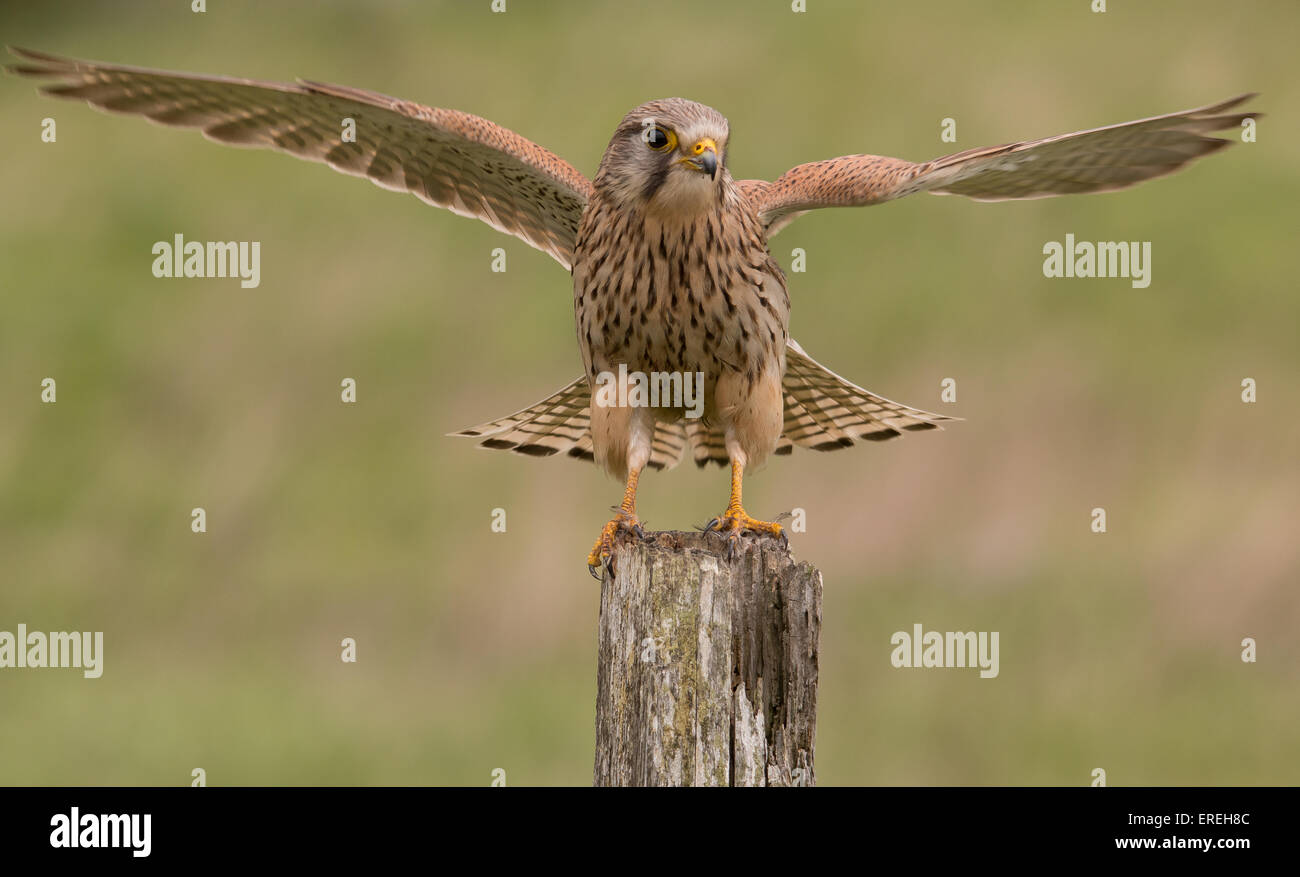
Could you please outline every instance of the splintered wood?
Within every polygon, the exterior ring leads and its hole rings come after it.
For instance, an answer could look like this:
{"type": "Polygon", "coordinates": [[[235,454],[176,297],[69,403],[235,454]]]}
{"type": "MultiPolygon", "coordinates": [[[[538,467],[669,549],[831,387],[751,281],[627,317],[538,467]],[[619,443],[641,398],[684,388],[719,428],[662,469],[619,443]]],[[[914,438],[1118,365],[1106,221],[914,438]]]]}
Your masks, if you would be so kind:
{"type": "Polygon", "coordinates": [[[616,548],[613,575],[606,571],[601,585],[595,778],[596,786],[812,786],[822,586],[821,573],[809,563],[799,563],[774,539],[741,538],[729,560],[727,540],[719,534],[666,532],[616,548]]]}

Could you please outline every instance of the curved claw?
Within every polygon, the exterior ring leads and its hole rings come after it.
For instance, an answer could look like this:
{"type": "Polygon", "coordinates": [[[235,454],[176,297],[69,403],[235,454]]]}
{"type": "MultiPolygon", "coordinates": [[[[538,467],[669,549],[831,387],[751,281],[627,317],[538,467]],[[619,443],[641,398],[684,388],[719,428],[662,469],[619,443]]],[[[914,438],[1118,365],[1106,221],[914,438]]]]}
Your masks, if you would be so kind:
{"type": "Polygon", "coordinates": [[[588,568],[593,578],[599,581],[602,577],[597,571],[607,571],[611,576],[615,574],[612,556],[617,534],[621,532],[633,532],[644,539],[644,533],[635,515],[619,510],[615,517],[604,526],[587,559],[588,568]]]}
{"type": "Polygon", "coordinates": [[[728,561],[734,559],[735,547],[739,540],[741,533],[746,531],[761,536],[769,536],[779,539],[784,547],[788,547],[788,538],[783,527],[779,523],[760,521],[751,517],[741,507],[729,507],[725,513],[711,521],[705,532],[714,530],[728,537],[728,561]]]}

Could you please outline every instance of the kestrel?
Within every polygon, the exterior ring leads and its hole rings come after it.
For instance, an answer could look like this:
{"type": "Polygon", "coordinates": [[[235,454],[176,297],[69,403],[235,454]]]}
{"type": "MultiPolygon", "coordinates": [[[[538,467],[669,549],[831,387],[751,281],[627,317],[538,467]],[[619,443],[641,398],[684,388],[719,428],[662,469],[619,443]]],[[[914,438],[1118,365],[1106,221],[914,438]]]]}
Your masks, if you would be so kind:
{"type": "Polygon", "coordinates": [[[720,112],[681,97],[652,101],[629,112],[617,127],[592,181],[556,155],[508,129],[471,114],[425,106],[358,89],[306,81],[289,84],[168,72],[75,60],[15,49],[28,62],[8,68],[17,74],[53,80],[43,92],[174,126],[196,128],[217,142],[281,150],[481,220],[548,253],[572,273],[577,336],[586,373],[554,394],[515,414],[455,434],[479,439],[482,446],[532,455],[592,459],[627,485],[621,505],[587,557],[593,573],[609,561],[618,533],[639,530],[635,489],[644,468],[671,468],[690,450],[696,464],[731,464],[731,496],[725,511],[709,524],[735,541],[743,531],[785,538],[780,524],[754,520],[741,505],[742,472],[797,445],[825,451],[935,428],[949,418],[886,400],[840,377],[813,360],[788,334],[790,302],[785,276],[768,249],[768,239],[800,215],[815,208],[877,204],[922,191],[992,201],[1111,191],[1170,173],[1230,143],[1210,135],[1258,114],[1233,111],[1249,94],[1201,108],[1053,137],[968,150],[921,163],[872,155],[853,155],[798,165],[771,182],[733,179],[727,164],[730,125],[720,112]],[[702,405],[693,412],[676,396],[638,403],[633,381],[642,375],[703,378],[702,405]],[[355,125],[355,140],[343,136],[347,119],[355,125]]]}

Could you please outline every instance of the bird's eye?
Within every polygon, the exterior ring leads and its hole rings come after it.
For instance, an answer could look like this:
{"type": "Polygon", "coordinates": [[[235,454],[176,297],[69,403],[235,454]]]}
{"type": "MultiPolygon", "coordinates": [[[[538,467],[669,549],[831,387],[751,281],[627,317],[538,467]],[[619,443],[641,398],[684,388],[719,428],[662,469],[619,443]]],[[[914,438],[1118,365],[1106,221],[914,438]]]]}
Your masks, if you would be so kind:
{"type": "Polygon", "coordinates": [[[644,136],[645,143],[652,149],[658,151],[663,151],[671,147],[672,141],[672,135],[660,126],[654,126],[647,129],[644,136]]]}

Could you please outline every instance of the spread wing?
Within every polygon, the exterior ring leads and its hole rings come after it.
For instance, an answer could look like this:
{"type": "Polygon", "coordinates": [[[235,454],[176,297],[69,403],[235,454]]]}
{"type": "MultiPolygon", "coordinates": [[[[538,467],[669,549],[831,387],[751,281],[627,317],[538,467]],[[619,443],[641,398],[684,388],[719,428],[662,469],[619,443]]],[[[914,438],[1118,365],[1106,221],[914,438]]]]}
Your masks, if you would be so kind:
{"type": "Polygon", "coordinates": [[[1175,172],[1192,161],[1230,145],[1230,140],[1207,136],[1212,132],[1240,126],[1243,120],[1261,114],[1231,110],[1256,95],[1248,94],[1205,107],[1042,139],[974,149],[920,163],[873,155],[852,155],[796,166],[771,183],[749,179],[740,183],[742,190],[756,206],[770,237],[803,212],[822,207],[862,206],[888,201],[917,192],[963,195],[981,201],[1042,198],[1057,195],[1113,191],[1175,172]]]}
{"type": "Polygon", "coordinates": [[[454,110],[427,107],[369,91],[305,81],[290,84],[160,71],[64,58],[12,47],[10,51],[29,62],[8,67],[11,73],[52,81],[41,89],[48,95],[83,100],[106,111],[144,116],[160,124],[199,129],[211,140],[238,146],[270,148],[368,179],[387,189],[410,192],[430,204],[479,219],[500,230],[515,235],[570,268],[578,224],[591,191],[591,183],[566,161],[518,134],[482,118],[454,110]],[[345,118],[355,122],[355,142],[343,140],[345,118]]]}

